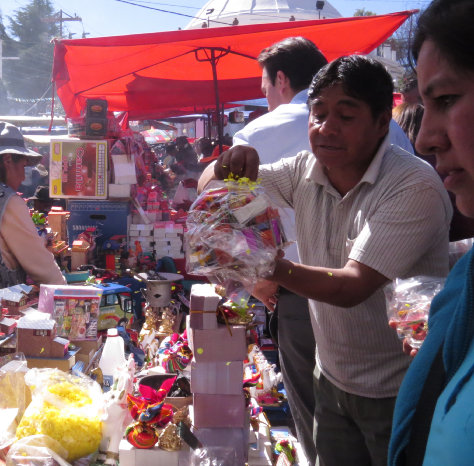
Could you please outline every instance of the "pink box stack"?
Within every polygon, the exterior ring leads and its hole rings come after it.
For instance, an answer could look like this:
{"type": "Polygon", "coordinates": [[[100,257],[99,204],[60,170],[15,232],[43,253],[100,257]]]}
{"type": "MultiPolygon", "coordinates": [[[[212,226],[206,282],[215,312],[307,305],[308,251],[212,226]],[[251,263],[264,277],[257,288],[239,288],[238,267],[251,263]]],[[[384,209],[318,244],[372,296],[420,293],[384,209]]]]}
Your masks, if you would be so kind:
{"type": "Polygon", "coordinates": [[[215,291],[213,285],[209,284],[194,284],[192,287],[190,299],[190,326],[194,329],[217,329],[216,309],[221,298],[215,291]]]}
{"type": "Polygon", "coordinates": [[[243,391],[243,361],[247,358],[246,327],[232,325],[228,327],[217,323],[215,312],[192,312],[196,311],[215,311],[220,300],[212,285],[193,285],[191,291],[190,314],[187,322],[189,343],[194,355],[191,365],[191,390],[193,394],[193,419],[194,433],[206,448],[220,448],[233,447],[239,465],[245,463],[248,453],[249,418],[243,391]],[[228,445],[228,438],[233,438],[232,445],[228,445]]]}

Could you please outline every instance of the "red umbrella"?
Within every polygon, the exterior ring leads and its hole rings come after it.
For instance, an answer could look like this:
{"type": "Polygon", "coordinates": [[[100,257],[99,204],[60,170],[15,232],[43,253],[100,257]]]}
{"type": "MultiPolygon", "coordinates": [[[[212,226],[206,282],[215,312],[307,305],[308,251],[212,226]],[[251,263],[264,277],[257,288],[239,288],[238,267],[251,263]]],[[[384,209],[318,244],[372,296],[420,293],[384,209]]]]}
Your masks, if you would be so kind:
{"type": "Polygon", "coordinates": [[[127,111],[131,120],[151,119],[180,114],[202,112],[216,107],[220,110],[220,103],[251,99],[261,96],[260,86],[261,74],[256,58],[263,48],[286,37],[303,36],[316,43],[328,60],[344,55],[355,53],[365,54],[370,52],[392,34],[415,10],[384,15],[308,21],[301,21],[166,32],[147,34],[57,41],[55,45],[53,75],[58,94],[68,117],[78,117],[87,98],[106,98],[110,111],[127,111]]]}

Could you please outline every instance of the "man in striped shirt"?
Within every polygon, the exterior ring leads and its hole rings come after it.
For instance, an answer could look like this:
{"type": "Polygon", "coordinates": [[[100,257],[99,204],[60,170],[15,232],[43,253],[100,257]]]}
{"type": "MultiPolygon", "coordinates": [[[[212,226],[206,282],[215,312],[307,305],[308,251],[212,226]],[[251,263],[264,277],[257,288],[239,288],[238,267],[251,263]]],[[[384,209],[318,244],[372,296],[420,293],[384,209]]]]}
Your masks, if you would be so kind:
{"type": "Polygon", "coordinates": [[[429,165],[388,142],[388,131],[391,114],[393,85],[390,75],[380,63],[363,56],[341,57],[326,66],[315,76],[309,90],[309,136],[312,152],[300,152],[296,156],[258,167],[258,155],[253,148],[238,146],[222,154],[212,169],[206,170],[199,183],[203,187],[212,178],[225,179],[230,172],[253,179],[260,178],[266,190],[280,205],[294,208],[301,265],[278,257],[274,273],[261,288],[266,294],[259,295],[259,286],[252,293],[270,307],[274,306],[280,285],[309,299],[312,323],[316,342],[315,397],[315,443],[321,466],[360,465],[385,465],[395,397],[409,362],[394,331],[388,327],[383,285],[394,278],[421,275],[444,276],[448,271],[448,233],[452,211],[448,196],[436,173],[429,165]],[[268,281],[273,282],[273,291],[269,291],[268,281]]]}

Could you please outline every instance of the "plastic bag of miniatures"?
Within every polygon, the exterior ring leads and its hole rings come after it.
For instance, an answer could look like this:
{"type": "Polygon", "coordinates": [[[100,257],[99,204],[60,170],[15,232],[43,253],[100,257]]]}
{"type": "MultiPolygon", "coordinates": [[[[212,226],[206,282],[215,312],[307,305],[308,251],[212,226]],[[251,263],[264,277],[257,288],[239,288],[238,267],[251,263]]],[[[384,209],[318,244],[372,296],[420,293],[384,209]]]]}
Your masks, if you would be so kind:
{"type": "Polygon", "coordinates": [[[187,220],[187,231],[185,235],[187,273],[207,276],[211,282],[217,283],[226,287],[231,283],[234,294],[237,282],[250,291],[255,281],[273,273],[278,250],[283,248],[288,244],[278,212],[258,182],[252,182],[244,177],[236,180],[213,181],[199,196],[189,210],[187,220]]]}
{"type": "Polygon", "coordinates": [[[390,326],[396,329],[399,339],[405,339],[414,348],[419,348],[423,342],[428,332],[428,318],[432,299],[444,288],[445,278],[426,276],[416,276],[406,279],[396,279],[384,288],[387,306],[387,312],[390,326]]]}

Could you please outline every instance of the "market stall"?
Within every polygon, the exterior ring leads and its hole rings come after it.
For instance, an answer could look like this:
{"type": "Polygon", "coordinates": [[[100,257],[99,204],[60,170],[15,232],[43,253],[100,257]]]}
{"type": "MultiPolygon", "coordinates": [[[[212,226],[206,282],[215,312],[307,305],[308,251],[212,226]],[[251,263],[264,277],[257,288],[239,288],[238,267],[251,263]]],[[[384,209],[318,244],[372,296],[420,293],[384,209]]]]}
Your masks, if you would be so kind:
{"type": "Polygon", "coordinates": [[[129,129],[128,120],[155,119],[223,107],[234,101],[260,97],[260,71],[255,57],[267,45],[289,36],[300,35],[315,41],[328,59],[351,53],[369,53],[414,13],[408,11],[387,15],[171,32],[106,38],[57,41],[52,79],[67,114],[68,136],[50,138],[49,196],[62,202],[44,214],[32,211],[37,227],[66,273],[68,286],[41,286],[36,294],[26,285],[0,293],[4,309],[0,323],[9,343],[0,347],[0,386],[6,394],[0,402],[2,430],[0,450],[13,465],[23,459],[67,465],[75,461],[126,466],[160,464],[210,464],[211,460],[231,465],[269,465],[283,454],[287,463],[297,464],[296,446],[283,437],[270,441],[270,412],[283,413],[285,404],[279,373],[266,348],[265,307],[250,296],[252,285],[272,269],[278,250],[287,246],[278,211],[256,183],[231,179],[197,195],[194,181],[187,172],[179,185],[187,203],[171,202],[169,173],[159,165],[145,138],[157,138],[159,129],[140,134],[129,129]]]}

